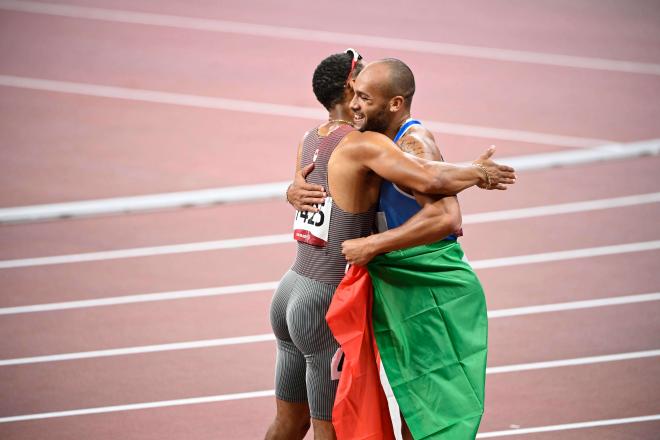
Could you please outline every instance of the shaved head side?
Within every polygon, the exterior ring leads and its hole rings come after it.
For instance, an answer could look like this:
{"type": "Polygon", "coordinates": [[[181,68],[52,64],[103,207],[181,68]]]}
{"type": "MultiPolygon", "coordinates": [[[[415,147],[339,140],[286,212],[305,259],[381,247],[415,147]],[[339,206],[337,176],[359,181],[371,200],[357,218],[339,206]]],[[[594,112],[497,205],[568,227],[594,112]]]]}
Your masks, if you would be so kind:
{"type": "Polygon", "coordinates": [[[396,96],[403,96],[406,108],[410,108],[415,90],[415,82],[412,70],[401,60],[393,58],[386,58],[377,62],[383,64],[389,69],[389,88],[390,98],[396,96]]]}

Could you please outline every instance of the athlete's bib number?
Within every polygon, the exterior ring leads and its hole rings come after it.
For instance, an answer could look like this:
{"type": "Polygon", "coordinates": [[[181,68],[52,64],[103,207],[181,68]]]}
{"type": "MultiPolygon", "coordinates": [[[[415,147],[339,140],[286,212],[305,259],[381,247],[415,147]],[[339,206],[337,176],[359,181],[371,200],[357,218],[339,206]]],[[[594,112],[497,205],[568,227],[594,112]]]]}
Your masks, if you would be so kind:
{"type": "Polygon", "coordinates": [[[294,220],[294,239],[298,241],[317,246],[323,247],[327,245],[332,203],[332,197],[327,197],[322,205],[313,205],[319,209],[317,213],[297,211],[294,220]]]}

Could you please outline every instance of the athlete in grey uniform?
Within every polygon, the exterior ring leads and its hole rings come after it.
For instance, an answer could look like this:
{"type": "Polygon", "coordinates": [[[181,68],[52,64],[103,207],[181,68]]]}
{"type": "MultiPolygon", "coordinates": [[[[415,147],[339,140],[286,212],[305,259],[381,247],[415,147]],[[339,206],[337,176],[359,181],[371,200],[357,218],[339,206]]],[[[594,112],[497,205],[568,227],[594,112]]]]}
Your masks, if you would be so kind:
{"type": "Polygon", "coordinates": [[[333,294],[345,271],[346,261],[341,253],[341,244],[346,240],[370,235],[373,224],[381,177],[424,193],[454,194],[471,186],[489,181],[494,185],[511,183],[514,177],[512,168],[499,165],[487,158],[481,159],[480,167],[460,166],[423,160],[406,155],[386,137],[377,133],[355,131],[348,121],[353,120],[349,105],[353,95],[350,79],[355,69],[362,68],[354,51],[327,57],[314,71],[313,86],[315,94],[329,112],[330,121],[306,133],[299,148],[297,171],[313,162],[314,168],[307,179],[327,189],[326,205],[314,207],[316,212],[296,222],[297,255],[294,265],[283,277],[271,303],[270,318],[277,341],[276,390],[277,415],[267,434],[266,439],[288,439],[303,438],[309,426],[310,414],[314,427],[315,439],[335,438],[331,422],[333,404],[338,381],[332,377],[334,358],[336,370],[338,347],[325,321],[325,316],[333,294]],[[327,225],[326,235],[317,230],[327,225]]]}
{"type": "MultiPolygon", "coordinates": [[[[375,216],[375,209],[356,214],[346,212],[333,203],[330,220],[327,245],[323,247],[299,241],[296,258],[293,267],[286,273],[274,295],[271,307],[271,323],[278,343],[278,355],[276,377],[276,398],[293,402],[308,402],[312,419],[331,420],[334,397],[338,381],[331,379],[331,362],[339,347],[324,319],[335,289],[345,274],[346,261],[340,251],[343,241],[370,235],[375,216]]],[[[319,150],[314,170],[308,177],[309,181],[328,187],[327,180],[327,166],[330,156],[338,144],[348,132],[354,129],[344,123],[326,136],[320,136],[317,129],[308,132],[304,140],[302,152],[302,164],[310,163],[315,152],[319,150]]]]}

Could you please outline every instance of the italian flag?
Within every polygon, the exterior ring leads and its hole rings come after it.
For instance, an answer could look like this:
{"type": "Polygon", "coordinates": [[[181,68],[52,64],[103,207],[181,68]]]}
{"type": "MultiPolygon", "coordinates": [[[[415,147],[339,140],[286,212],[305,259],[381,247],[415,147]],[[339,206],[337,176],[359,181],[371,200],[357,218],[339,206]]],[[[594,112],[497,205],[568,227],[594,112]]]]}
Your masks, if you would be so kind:
{"type": "Polygon", "coordinates": [[[483,412],[487,347],[487,316],[485,299],[481,284],[465,259],[460,245],[455,241],[447,240],[377,256],[366,268],[352,266],[335,293],[326,319],[345,356],[333,413],[333,423],[339,440],[393,439],[394,435],[385,397],[379,378],[379,360],[383,366],[397,403],[415,439],[463,440],[475,438],[483,412]]]}

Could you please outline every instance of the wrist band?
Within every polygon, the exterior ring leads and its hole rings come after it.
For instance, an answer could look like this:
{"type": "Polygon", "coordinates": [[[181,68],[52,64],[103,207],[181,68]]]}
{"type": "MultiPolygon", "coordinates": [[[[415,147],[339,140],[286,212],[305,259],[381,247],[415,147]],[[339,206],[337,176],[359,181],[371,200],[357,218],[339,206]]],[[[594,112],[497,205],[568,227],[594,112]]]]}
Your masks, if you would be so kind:
{"type": "Polygon", "coordinates": [[[478,168],[484,173],[486,180],[486,189],[490,189],[491,187],[491,178],[488,172],[484,166],[480,164],[476,163],[472,163],[472,165],[478,168]]]}

